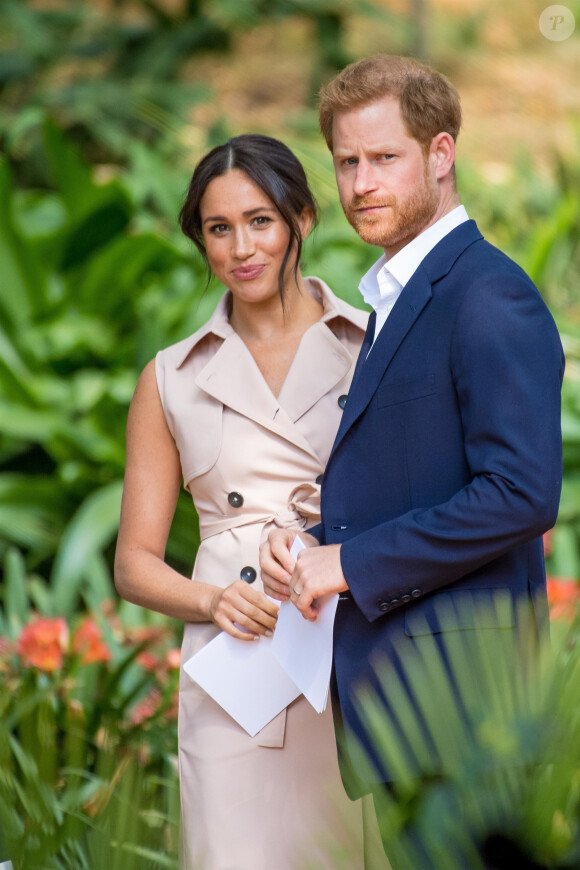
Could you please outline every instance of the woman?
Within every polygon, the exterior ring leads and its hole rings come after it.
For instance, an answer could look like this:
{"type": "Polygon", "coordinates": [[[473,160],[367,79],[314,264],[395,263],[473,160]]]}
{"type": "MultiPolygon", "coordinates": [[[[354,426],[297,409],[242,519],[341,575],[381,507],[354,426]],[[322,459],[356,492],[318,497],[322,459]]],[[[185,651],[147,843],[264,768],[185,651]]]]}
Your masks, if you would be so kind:
{"type": "MultiPolygon", "coordinates": [[[[299,266],[301,247],[317,215],[302,166],[284,144],[268,137],[246,134],[212,150],[196,167],[180,217],[183,232],[192,239],[227,290],[208,323],[190,337],[159,353],[141,374],[130,409],[127,436],[127,465],[115,569],[116,587],[127,600],[186,621],[181,660],[185,662],[222,629],[246,644],[273,633],[278,607],[262,592],[258,571],[258,545],[272,524],[306,529],[319,519],[319,483],[339,423],[367,316],[335,297],[319,279],[302,277],[299,266]],[[182,479],[193,498],[199,516],[201,538],[192,581],[163,563],[165,547],[182,479]]],[[[340,784],[330,708],[319,716],[302,696],[252,738],[182,671],[179,708],[179,749],[182,810],[183,866],[190,870],[288,870],[306,867],[362,867],[361,851],[344,866],[335,855],[352,836],[345,819],[360,829],[360,805],[349,803],[340,784]]]]}

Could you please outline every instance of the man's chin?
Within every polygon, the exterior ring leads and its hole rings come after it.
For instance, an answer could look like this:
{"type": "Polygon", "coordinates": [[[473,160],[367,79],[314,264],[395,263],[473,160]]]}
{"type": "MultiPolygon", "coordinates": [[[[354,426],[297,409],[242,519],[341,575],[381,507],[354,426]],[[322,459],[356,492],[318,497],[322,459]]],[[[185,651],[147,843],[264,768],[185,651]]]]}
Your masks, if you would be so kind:
{"type": "Polygon", "coordinates": [[[370,217],[364,218],[358,215],[353,219],[349,218],[350,224],[360,237],[364,241],[369,244],[381,247],[387,247],[390,233],[384,226],[381,226],[381,222],[370,217]]]}
{"type": "Polygon", "coordinates": [[[386,249],[398,243],[403,237],[401,233],[389,233],[385,228],[378,225],[366,224],[352,225],[362,240],[368,244],[386,249]]]}

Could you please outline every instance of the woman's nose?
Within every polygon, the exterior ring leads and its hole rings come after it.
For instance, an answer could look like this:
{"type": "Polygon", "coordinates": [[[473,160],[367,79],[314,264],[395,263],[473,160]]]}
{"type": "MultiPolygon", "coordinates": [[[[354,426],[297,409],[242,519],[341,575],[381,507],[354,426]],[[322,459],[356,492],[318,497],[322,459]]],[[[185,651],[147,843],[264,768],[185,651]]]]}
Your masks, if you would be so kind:
{"type": "Polygon", "coordinates": [[[234,232],[232,250],[233,256],[240,259],[244,259],[252,255],[255,250],[255,245],[252,234],[243,229],[239,229],[234,232]]]}

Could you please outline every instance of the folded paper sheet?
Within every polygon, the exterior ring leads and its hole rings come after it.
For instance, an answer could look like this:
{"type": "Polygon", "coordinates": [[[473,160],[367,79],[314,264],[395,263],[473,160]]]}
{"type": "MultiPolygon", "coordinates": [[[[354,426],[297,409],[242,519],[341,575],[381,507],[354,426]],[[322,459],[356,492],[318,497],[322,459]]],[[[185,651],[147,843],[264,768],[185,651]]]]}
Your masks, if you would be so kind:
{"type": "Polygon", "coordinates": [[[222,632],[184,664],[184,670],[231,716],[253,737],[260,730],[300,694],[300,690],[293,682],[272,652],[272,639],[262,638],[257,642],[245,642],[232,637],[225,632],[222,632]]]}
{"type": "MultiPolygon", "coordinates": [[[[317,711],[322,712],[326,705],[332,655],[332,631],[338,596],[332,595],[319,600],[320,614],[315,624],[308,622],[290,602],[281,605],[274,638],[262,638],[257,642],[240,641],[222,632],[183,665],[185,672],[207,692],[231,716],[252,736],[258,732],[302,692],[317,711]]],[[[295,559],[304,545],[297,536],[291,551],[295,559]]]]}
{"type": "MultiPolygon", "coordinates": [[[[281,605],[272,645],[272,650],[279,663],[305,696],[317,712],[321,713],[326,707],[332,661],[333,628],[338,598],[337,594],[331,594],[317,600],[319,615],[315,623],[305,620],[293,604],[286,602],[281,605]]],[[[300,539],[296,536],[291,552],[295,559],[304,547],[300,539]]]]}

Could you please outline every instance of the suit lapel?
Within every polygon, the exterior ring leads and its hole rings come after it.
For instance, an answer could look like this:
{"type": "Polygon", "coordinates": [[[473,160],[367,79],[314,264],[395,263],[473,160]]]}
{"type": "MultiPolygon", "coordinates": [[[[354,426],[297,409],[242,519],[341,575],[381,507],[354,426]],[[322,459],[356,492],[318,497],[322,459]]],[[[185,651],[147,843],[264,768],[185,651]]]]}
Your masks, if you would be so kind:
{"type": "Polygon", "coordinates": [[[352,392],[362,371],[369,352],[372,346],[374,338],[376,323],[376,312],[372,311],[370,315],[364,339],[357,360],[349,392],[352,392]]]}
{"type": "Polygon", "coordinates": [[[470,220],[461,224],[440,241],[425,258],[402,291],[368,356],[361,351],[349,396],[333,448],[334,452],[349,429],[366,409],[384,374],[400,345],[431,298],[433,285],[448,273],[464,250],[482,237],[474,221],[470,220]]]}
{"type": "Polygon", "coordinates": [[[403,340],[431,298],[431,285],[425,274],[419,269],[402,291],[379,335],[366,357],[364,344],[360,355],[354,379],[334,446],[333,452],[345,434],[367,407],[392,359],[403,340]]]}

